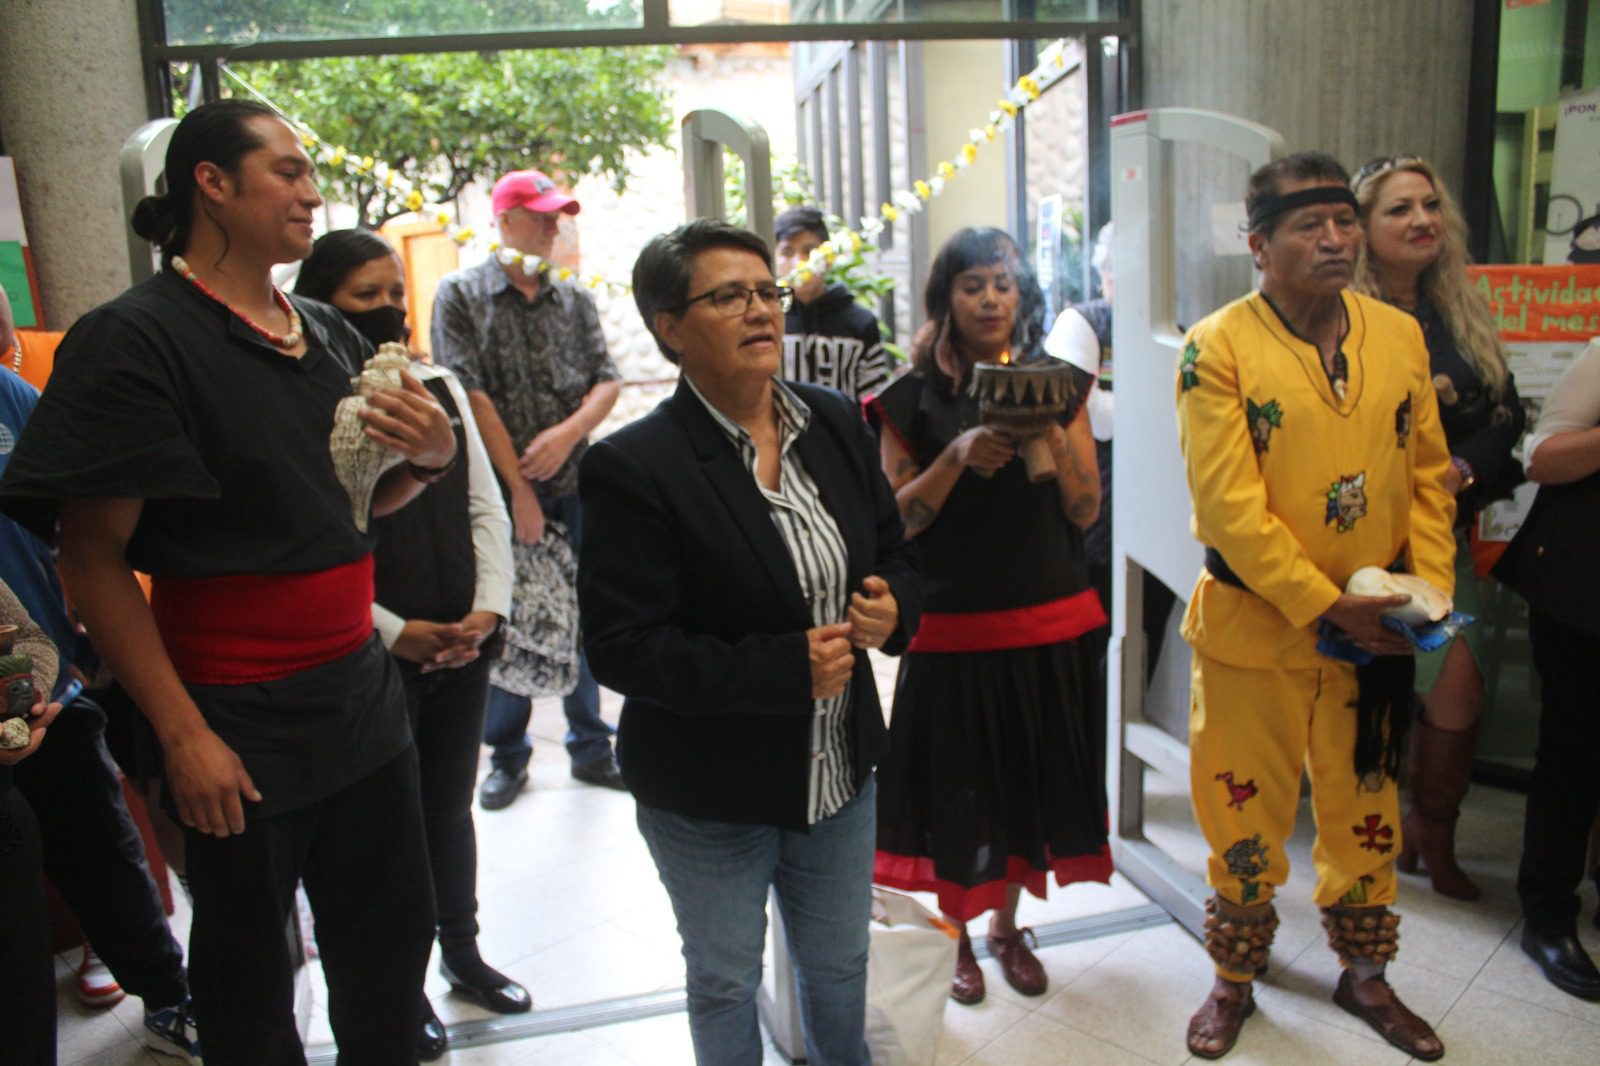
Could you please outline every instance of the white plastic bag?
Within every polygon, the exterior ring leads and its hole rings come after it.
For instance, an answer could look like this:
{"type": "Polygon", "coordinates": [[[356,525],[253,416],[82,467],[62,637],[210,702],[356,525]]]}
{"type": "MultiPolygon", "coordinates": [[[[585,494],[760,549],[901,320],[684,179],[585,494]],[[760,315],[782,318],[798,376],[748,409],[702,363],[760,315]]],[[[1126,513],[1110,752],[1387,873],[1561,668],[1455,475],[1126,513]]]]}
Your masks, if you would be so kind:
{"type": "Polygon", "coordinates": [[[867,981],[866,1036],[873,1066],[931,1066],[935,1061],[957,953],[959,931],[908,895],[874,886],[867,981]]]}

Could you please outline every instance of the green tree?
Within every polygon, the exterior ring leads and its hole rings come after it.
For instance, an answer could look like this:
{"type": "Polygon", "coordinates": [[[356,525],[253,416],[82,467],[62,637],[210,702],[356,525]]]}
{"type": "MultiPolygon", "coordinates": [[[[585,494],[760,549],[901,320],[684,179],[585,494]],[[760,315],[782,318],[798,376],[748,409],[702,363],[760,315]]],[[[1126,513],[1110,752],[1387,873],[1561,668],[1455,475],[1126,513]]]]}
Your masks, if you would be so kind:
{"type": "MultiPolygon", "coordinates": [[[[672,52],[666,48],[588,49],[549,51],[353,57],[237,64],[230,68],[292,117],[308,124],[326,141],[359,156],[373,156],[418,184],[428,200],[448,204],[469,184],[515,169],[535,167],[573,179],[590,174],[606,176],[618,191],[626,187],[629,152],[668,142],[673,130],[671,107],[659,79],[672,52]]],[[[358,209],[361,224],[375,226],[406,211],[403,195],[373,177],[328,167],[323,174],[328,189],[358,209]]]]}

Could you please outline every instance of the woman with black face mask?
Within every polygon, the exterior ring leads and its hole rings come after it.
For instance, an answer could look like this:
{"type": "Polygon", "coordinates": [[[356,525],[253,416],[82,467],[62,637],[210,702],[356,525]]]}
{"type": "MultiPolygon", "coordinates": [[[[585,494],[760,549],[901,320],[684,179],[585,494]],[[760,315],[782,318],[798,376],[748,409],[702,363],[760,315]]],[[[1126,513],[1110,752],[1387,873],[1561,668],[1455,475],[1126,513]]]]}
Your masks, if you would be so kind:
{"type": "MultiPolygon", "coordinates": [[[[401,669],[418,752],[426,836],[434,884],[443,974],[455,992],[501,1014],[528,1011],[532,1002],[525,988],[483,963],[477,947],[476,842],[470,808],[477,769],[491,664],[501,641],[499,630],[511,609],[512,569],[509,517],[465,395],[448,370],[419,362],[413,371],[448,413],[457,434],[458,453],[468,457],[414,504],[372,523],[376,535],[374,624],[401,669]]],[[[332,304],[373,344],[407,341],[404,269],[389,243],[368,230],[341,230],[322,235],[301,267],[295,293],[332,304]]],[[[424,996],[423,1024],[418,1039],[419,1057],[432,1062],[448,1047],[447,1032],[424,996]]]]}

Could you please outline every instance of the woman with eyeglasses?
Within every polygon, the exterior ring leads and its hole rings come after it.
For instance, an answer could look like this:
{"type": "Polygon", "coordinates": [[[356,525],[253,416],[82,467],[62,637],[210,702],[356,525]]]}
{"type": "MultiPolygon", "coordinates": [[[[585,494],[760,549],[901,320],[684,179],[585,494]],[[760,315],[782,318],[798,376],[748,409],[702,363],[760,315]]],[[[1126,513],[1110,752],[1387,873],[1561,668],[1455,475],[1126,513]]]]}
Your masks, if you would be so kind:
{"type": "Polygon", "coordinates": [[[1013,240],[999,229],[963,229],[950,238],[934,261],[924,293],[928,324],[912,341],[912,370],[885,388],[869,405],[880,430],[881,461],[921,555],[924,621],[901,667],[891,720],[890,754],[880,770],[879,831],[875,881],[899,889],[936,892],[945,917],[962,930],[950,996],[968,1005],[985,998],[985,981],[966,931],[968,921],[989,910],[987,945],[1009,986],[1026,996],[1043,995],[1048,975],[1026,942],[1032,934],[1015,923],[1022,889],[1044,899],[1052,874],[1059,885],[1110,878],[1103,771],[1104,709],[1092,653],[1079,638],[1107,621],[1089,580],[1082,531],[1094,521],[1100,504],[1094,439],[1083,401],[1091,377],[1075,368],[1078,399],[1047,435],[1057,474],[1049,482],[1031,482],[1013,439],[981,425],[971,384],[975,366],[1011,358],[1019,363],[1043,363],[1043,297],[1013,240]]]}
{"type": "Polygon", "coordinates": [[[775,890],[798,980],[808,1062],[818,1066],[867,1066],[864,1009],[875,813],[874,765],[882,753],[886,732],[866,649],[898,654],[915,630],[919,613],[913,557],[893,495],[878,468],[876,447],[854,404],[832,389],[777,381],[789,292],[774,283],[770,250],[756,235],[717,220],[697,220],[649,242],[632,271],[635,303],[665,356],[682,370],[677,392],[649,415],[596,443],[581,461],[579,487],[586,518],[581,538],[578,589],[586,651],[596,680],[625,696],[616,745],[623,780],[637,800],[637,821],[674,907],[686,962],[690,1029],[699,1066],[756,1066],[763,1057],[756,1012],[769,890],[775,890]]]}
{"type": "MultiPolygon", "coordinates": [[[[1487,303],[1468,281],[1465,225],[1455,204],[1431,165],[1418,157],[1402,156],[1374,160],[1361,169],[1352,184],[1367,239],[1357,265],[1355,288],[1409,311],[1419,321],[1428,350],[1438,404],[1452,457],[1447,486],[1457,499],[1455,603],[1465,613],[1482,616],[1468,539],[1469,528],[1485,505],[1508,496],[1524,477],[1510,451],[1523,432],[1525,416],[1487,303]]],[[[1481,891],[1456,862],[1454,837],[1461,803],[1470,781],[1478,714],[1483,692],[1484,625],[1470,626],[1444,649],[1417,655],[1416,685],[1422,711],[1412,730],[1409,766],[1410,809],[1403,821],[1404,846],[1395,863],[1403,872],[1416,872],[1420,860],[1435,891],[1456,899],[1475,900],[1481,891]]]]}

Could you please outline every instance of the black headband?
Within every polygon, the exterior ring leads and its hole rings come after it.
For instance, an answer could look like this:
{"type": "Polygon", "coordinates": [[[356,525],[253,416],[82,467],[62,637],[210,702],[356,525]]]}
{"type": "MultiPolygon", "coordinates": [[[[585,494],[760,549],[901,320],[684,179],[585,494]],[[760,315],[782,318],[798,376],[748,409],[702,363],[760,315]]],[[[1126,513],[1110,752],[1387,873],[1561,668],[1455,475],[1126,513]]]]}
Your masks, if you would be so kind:
{"type": "Polygon", "coordinates": [[[1264,199],[1251,208],[1248,215],[1248,227],[1252,232],[1269,220],[1292,209],[1313,204],[1345,204],[1359,211],[1359,205],[1355,196],[1347,186],[1330,184],[1315,186],[1264,199]]]}

